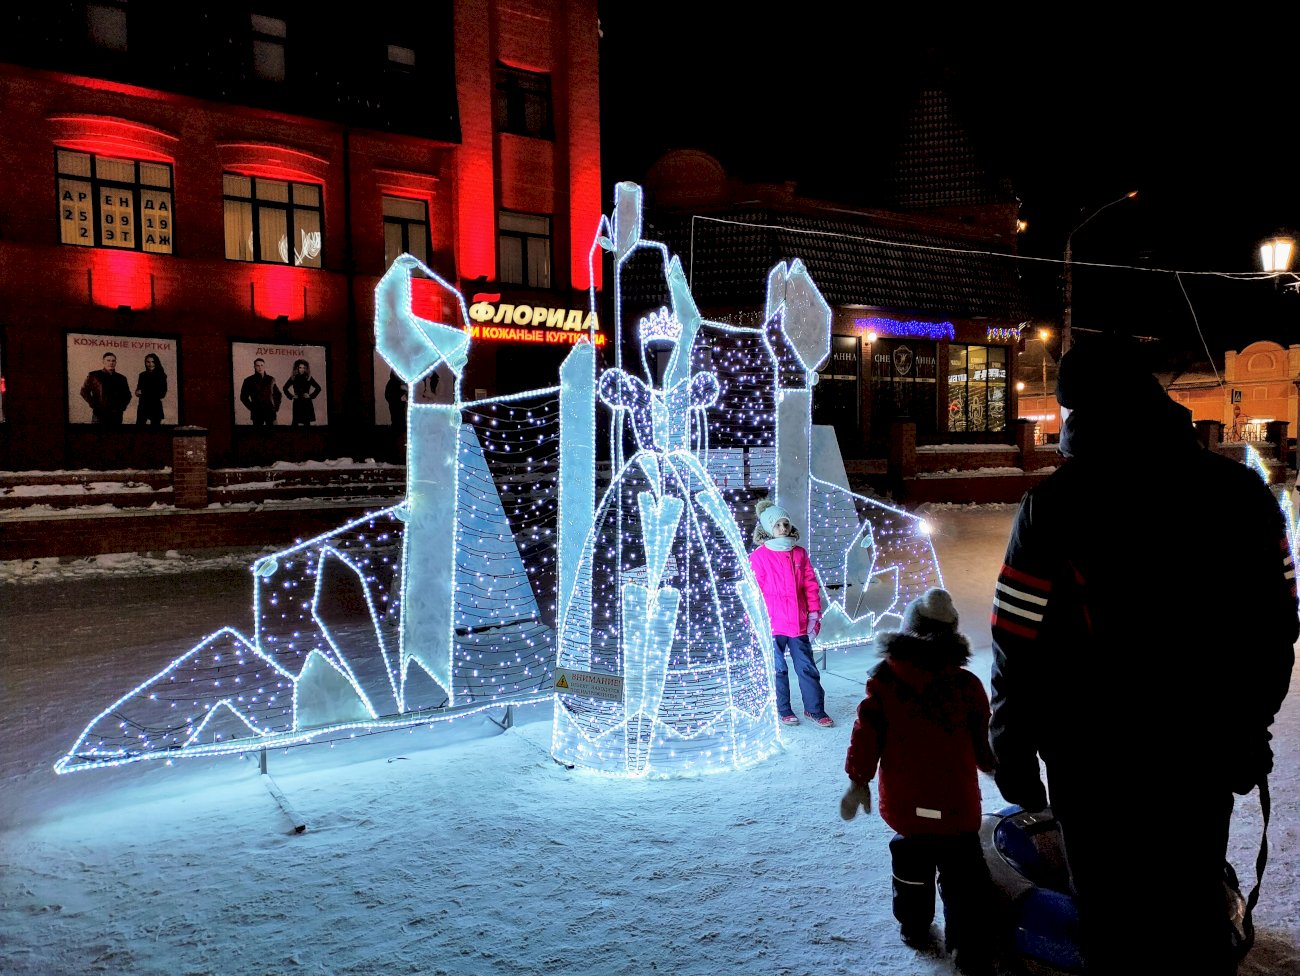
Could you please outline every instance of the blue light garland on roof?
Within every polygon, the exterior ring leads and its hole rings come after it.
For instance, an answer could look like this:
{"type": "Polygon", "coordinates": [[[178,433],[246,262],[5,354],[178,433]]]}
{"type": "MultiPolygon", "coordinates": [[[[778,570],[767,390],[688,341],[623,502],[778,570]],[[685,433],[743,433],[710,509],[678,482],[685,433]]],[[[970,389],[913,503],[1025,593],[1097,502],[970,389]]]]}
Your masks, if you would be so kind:
{"type": "Polygon", "coordinates": [[[935,340],[945,339],[950,340],[955,339],[955,326],[950,322],[931,322],[916,320],[904,321],[872,316],[854,319],[854,326],[861,331],[872,331],[881,336],[892,337],[914,337],[935,340]]]}

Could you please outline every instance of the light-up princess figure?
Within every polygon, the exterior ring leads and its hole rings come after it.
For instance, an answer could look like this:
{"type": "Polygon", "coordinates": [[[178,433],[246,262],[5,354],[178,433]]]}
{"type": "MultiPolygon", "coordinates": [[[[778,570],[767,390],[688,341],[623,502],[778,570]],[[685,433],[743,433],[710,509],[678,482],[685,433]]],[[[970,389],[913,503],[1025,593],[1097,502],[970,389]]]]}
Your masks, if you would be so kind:
{"type": "Polygon", "coordinates": [[[755,763],[779,748],[765,635],[766,615],[751,574],[744,544],[731,512],[697,454],[707,436],[705,410],[717,400],[720,385],[712,371],[691,372],[691,350],[701,321],[675,257],[666,272],[675,310],[662,309],[639,322],[642,368],[648,343],[671,344],[672,351],[660,385],[647,367],[645,380],[617,367],[600,376],[599,397],[613,412],[616,432],[629,422],[637,450],[620,469],[599,504],[577,565],[573,590],[561,623],[557,668],[573,674],[574,682],[559,681],[552,754],[559,760],[606,773],[627,776],[666,776],[731,769],[755,763]]]}

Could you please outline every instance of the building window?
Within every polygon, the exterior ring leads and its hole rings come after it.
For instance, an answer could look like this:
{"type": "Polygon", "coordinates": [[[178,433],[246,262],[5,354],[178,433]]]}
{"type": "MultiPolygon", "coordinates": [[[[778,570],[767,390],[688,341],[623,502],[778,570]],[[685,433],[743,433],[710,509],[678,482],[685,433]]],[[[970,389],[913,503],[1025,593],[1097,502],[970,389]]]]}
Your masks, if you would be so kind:
{"type": "Polygon", "coordinates": [[[1007,348],[1000,346],[949,345],[948,396],[949,432],[986,432],[1006,430],[1006,406],[1008,398],[1007,348]]]}
{"type": "Polygon", "coordinates": [[[938,422],[937,385],[937,347],[935,343],[910,337],[878,337],[870,346],[871,406],[870,410],[872,437],[879,440],[887,436],[892,420],[906,418],[915,422],[918,436],[929,437],[936,432],[938,422]]]}
{"type": "Polygon", "coordinates": [[[505,284],[515,284],[544,289],[551,287],[551,220],[549,216],[524,214],[501,211],[499,215],[499,281],[505,284]]]}
{"type": "Polygon", "coordinates": [[[250,21],[252,40],[252,64],[255,77],[262,80],[278,82],[284,81],[286,76],[285,48],[287,35],[287,23],[282,19],[255,14],[250,14],[250,21]]]}
{"type": "Polygon", "coordinates": [[[101,2],[91,2],[86,5],[86,16],[87,38],[92,45],[101,49],[124,52],[128,50],[128,35],[127,12],[125,0],[101,0],[101,2]]]}
{"type": "Polygon", "coordinates": [[[317,268],[321,267],[322,235],[322,201],[321,186],[227,173],[223,177],[226,258],[230,260],[285,264],[317,268]]]}
{"type": "Polygon", "coordinates": [[[384,265],[386,269],[403,253],[407,253],[428,265],[428,243],[430,235],[426,202],[420,200],[389,196],[383,196],[383,211],[385,254],[384,265]]]}
{"type": "Polygon", "coordinates": [[[87,153],[56,149],[57,191],[62,243],[170,254],[173,250],[173,216],[172,169],[171,164],[105,157],[87,153]]]}
{"type": "Polygon", "coordinates": [[[494,106],[494,123],[497,131],[525,136],[548,139],[553,138],[551,83],[550,74],[533,72],[498,64],[494,106]]]}
{"type": "Polygon", "coordinates": [[[408,69],[414,69],[416,62],[416,55],[414,50],[408,47],[390,44],[387,47],[389,63],[393,65],[408,69]]]}

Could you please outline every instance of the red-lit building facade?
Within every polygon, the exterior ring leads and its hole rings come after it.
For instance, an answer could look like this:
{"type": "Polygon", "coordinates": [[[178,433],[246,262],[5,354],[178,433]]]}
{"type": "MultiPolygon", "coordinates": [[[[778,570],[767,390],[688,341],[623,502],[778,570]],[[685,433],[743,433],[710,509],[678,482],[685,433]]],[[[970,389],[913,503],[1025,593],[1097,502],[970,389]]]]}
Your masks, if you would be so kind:
{"type": "MultiPolygon", "coordinates": [[[[487,329],[473,344],[463,383],[466,395],[489,396],[547,385],[588,302],[588,253],[602,211],[596,3],[553,0],[457,0],[337,12],[278,2],[175,5],[151,0],[105,0],[53,5],[11,5],[0,18],[0,113],[5,135],[0,161],[0,368],[3,378],[0,466],[10,470],[155,467],[171,464],[171,429],[204,427],[212,464],[230,466],[335,457],[385,457],[394,440],[385,392],[390,372],[373,351],[374,286],[397,254],[412,253],[481,309],[530,309],[528,330],[487,329]]],[[[456,323],[459,311],[432,286],[416,292],[427,318],[456,323]]]]}

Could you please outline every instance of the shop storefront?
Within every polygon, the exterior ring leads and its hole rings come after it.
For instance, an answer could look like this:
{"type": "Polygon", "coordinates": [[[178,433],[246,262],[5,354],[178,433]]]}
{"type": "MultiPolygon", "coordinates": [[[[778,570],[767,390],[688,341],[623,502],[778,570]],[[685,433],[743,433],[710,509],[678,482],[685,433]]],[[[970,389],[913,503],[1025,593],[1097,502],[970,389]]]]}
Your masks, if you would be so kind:
{"type": "Polygon", "coordinates": [[[892,423],[903,419],[915,424],[918,443],[1002,441],[1008,436],[1008,419],[1014,415],[1009,363],[1014,352],[1007,339],[993,337],[986,325],[970,322],[904,320],[841,309],[836,311],[831,356],[821,371],[814,395],[814,423],[834,425],[845,457],[881,456],[885,452],[892,423]]]}

